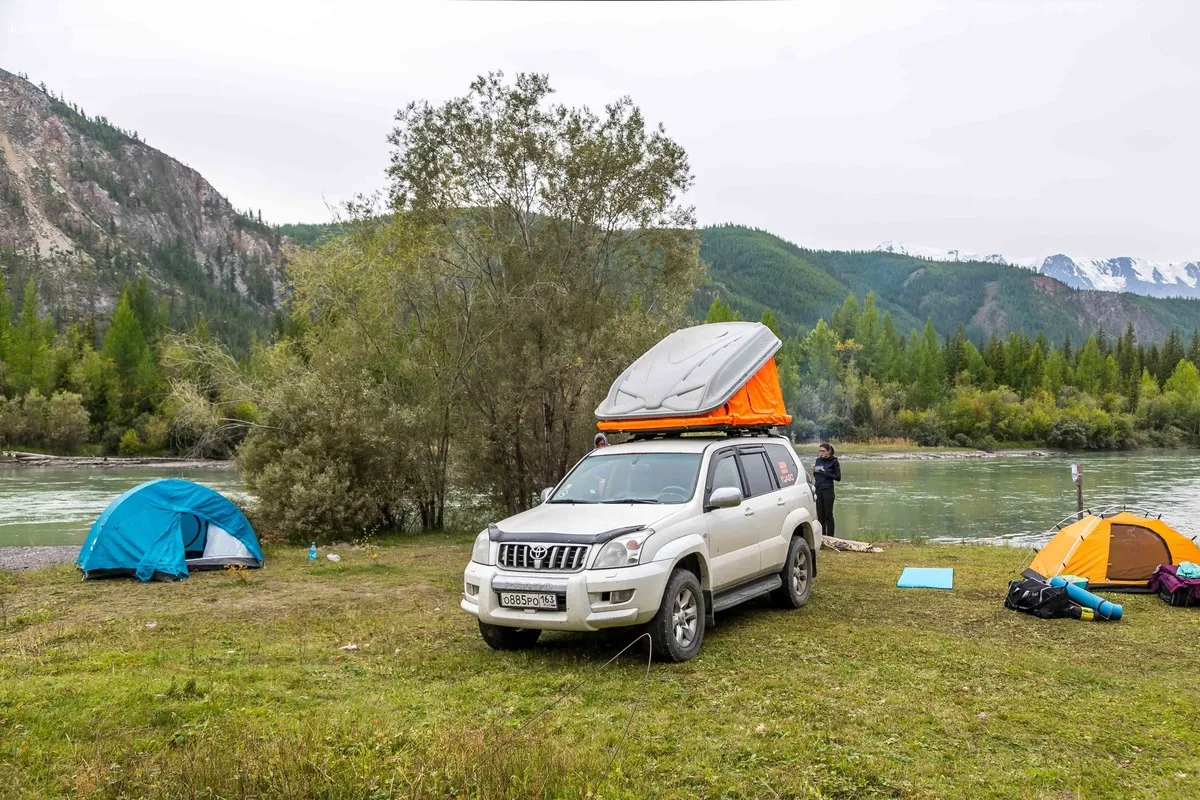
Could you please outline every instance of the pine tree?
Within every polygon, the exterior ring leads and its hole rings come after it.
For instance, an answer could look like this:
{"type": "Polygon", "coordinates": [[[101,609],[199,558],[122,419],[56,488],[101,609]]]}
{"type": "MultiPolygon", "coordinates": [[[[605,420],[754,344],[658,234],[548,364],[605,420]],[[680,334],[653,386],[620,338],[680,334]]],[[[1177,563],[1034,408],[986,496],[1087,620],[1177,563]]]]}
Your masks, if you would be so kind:
{"type": "Polygon", "coordinates": [[[1101,355],[1096,336],[1091,336],[1087,341],[1084,347],[1079,354],[1079,361],[1075,377],[1075,385],[1086,393],[1097,394],[1101,389],[1104,371],[1104,360],[1101,355]]]}
{"type": "Polygon", "coordinates": [[[1160,383],[1164,383],[1173,373],[1180,360],[1184,358],[1185,354],[1179,334],[1177,330],[1172,328],[1160,352],[1157,374],[1160,383]]]}
{"type": "Polygon", "coordinates": [[[996,383],[1002,383],[1007,380],[1008,370],[1005,348],[1004,344],[994,334],[989,337],[988,343],[984,351],[984,359],[993,376],[996,383]]]}
{"type": "Polygon", "coordinates": [[[9,385],[17,395],[23,395],[32,388],[41,388],[46,376],[48,343],[44,340],[44,328],[38,313],[38,296],[34,279],[30,278],[25,287],[20,318],[17,327],[11,332],[9,385]]]}
{"type": "Polygon", "coordinates": [[[779,326],[775,316],[771,309],[767,308],[763,312],[760,318],[760,323],[764,325],[774,333],[778,337],[782,338],[780,332],[779,326]]]}
{"type": "Polygon", "coordinates": [[[1194,328],[1193,335],[1187,353],[1187,359],[1197,366],[1200,366],[1200,328],[1194,328]]]}
{"type": "Polygon", "coordinates": [[[128,287],[122,294],[116,311],[105,335],[101,352],[114,363],[123,386],[127,392],[134,389],[143,366],[143,362],[147,360],[149,353],[145,337],[132,306],[131,292],[128,287]]]}
{"type": "Polygon", "coordinates": [[[1160,354],[1159,349],[1156,343],[1152,343],[1142,359],[1143,371],[1148,370],[1153,377],[1158,380],[1160,360],[1160,354]]]}
{"type": "Polygon", "coordinates": [[[12,301],[2,274],[0,272],[0,361],[7,361],[10,356],[13,310],[12,301]]]}
{"type": "Polygon", "coordinates": [[[945,361],[932,320],[928,318],[922,335],[918,341],[914,355],[914,382],[911,393],[914,405],[920,408],[926,408],[936,403],[941,397],[945,390],[946,368],[945,361]]]}
{"type": "Polygon", "coordinates": [[[834,310],[831,320],[831,327],[834,333],[843,341],[855,338],[855,328],[859,312],[857,300],[853,294],[846,297],[842,305],[834,310]]]}
{"type": "Polygon", "coordinates": [[[722,300],[721,296],[717,294],[709,310],[705,321],[707,324],[736,321],[740,320],[740,315],[732,309],[731,305],[722,300]]]}
{"type": "Polygon", "coordinates": [[[1064,339],[1062,347],[1062,353],[1065,359],[1068,364],[1074,364],[1074,357],[1072,349],[1072,346],[1069,334],[1064,336],[1064,339]]]}

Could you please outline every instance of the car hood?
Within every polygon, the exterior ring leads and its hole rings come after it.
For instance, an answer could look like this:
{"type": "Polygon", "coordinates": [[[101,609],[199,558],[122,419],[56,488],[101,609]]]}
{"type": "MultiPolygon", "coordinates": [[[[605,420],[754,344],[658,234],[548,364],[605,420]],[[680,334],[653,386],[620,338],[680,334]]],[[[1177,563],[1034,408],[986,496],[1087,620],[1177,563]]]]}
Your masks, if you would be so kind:
{"type": "Polygon", "coordinates": [[[656,522],[680,510],[684,505],[614,504],[554,504],[544,503],[531,509],[498,522],[497,527],[505,533],[551,533],[591,535],[619,528],[642,526],[650,527],[656,522]]]}

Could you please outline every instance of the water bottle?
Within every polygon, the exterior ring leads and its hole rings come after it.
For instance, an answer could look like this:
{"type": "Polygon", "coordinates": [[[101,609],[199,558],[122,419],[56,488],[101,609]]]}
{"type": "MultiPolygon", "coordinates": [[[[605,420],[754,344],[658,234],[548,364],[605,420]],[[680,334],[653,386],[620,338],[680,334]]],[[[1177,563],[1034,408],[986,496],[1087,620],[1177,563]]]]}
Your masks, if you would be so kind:
{"type": "Polygon", "coordinates": [[[313,561],[317,560],[317,546],[314,540],[310,547],[308,555],[308,560],[313,561]]]}

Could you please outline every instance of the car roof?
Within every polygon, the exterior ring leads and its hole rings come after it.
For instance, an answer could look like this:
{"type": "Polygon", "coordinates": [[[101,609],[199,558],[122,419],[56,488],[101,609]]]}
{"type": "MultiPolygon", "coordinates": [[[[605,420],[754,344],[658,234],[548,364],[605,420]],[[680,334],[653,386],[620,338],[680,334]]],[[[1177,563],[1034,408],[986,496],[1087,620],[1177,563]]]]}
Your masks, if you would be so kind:
{"type": "Polygon", "coordinates": [[[638,440],[612,445],[593,451],[587,455],[598,455],[628,453],[702,453],[711,447],[735,444],[776,444],[790,447],[789,441],[783,437],[771,436],[736,437],[714,436],[679,436],[665,438],[638,440]]]}

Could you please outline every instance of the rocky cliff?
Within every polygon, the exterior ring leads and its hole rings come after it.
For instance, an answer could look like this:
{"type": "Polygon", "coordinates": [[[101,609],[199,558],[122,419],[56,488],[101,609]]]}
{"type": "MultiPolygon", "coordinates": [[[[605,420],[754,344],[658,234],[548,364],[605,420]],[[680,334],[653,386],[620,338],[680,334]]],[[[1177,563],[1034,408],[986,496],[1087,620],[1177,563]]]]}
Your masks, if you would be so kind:
{"type": "Polygon", "coordinates": [[[90,117],[80,109],[13,74],[0,69],[0,264],[14,294],[32,276],[44,305],[63,317],[111,310],[125,282],[144,272],[180,324],[201,313],[220,322],[266,318],[277,303],[280,291],[279,236],[259,219],[240,213],[198,173],[100,117],[90,117]]]}

